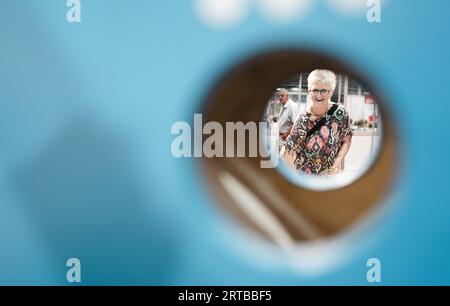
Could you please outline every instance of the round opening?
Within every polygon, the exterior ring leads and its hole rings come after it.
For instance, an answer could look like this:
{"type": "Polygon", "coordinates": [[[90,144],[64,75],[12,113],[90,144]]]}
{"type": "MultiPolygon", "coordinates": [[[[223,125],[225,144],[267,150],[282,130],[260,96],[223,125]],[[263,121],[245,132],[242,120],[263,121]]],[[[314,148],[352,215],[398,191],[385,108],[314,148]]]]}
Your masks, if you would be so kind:
{"type": "MultiPolygon", "coordinates": [[[[242,62],[223,75],[209,93],[202,107],[204,147],[208,144],[213,153],[201,159],[201,165],[206,177],[206,182],[219,202],[231,214],[249,228],[278,245],[287,245],[301,241],[308,241],[331,237],[348,229],[366,216],[382,201],[391,185],[396,162],[395,133],[385,99],[373,84],[362,74],[347,64],[323,54],[306,50],[288,49],[259,54],[242,62]],[[267,129],[268,107],[279,87],[286,86],[288,80],[308,74],[317,69],[333,70],[339,79],[358,82],[358,91],[368,87],[367,104],[376,103],[377,128],[369,129],[368,123],[364,123],[366,129],[358,132],[376,133],[378,138],[378,149],[374,146],[366,167],[360,167],[357,174],[346,180],[344,174],[331,176],[300,175],[281,162],[274,168],[269,153],[274,149],[266,141],[271,130],[267,129]],[[224,141],[211,141],[212,134],[222,126],[221,136],[215,135],[215,139],[224,141]],[[256,124],[258,140],[255,146],[253,129],[256,124]],[[246,136],[242,144],[242,135],[246,136]]],[[[303,93],[301,89],[304,83],[299,83],[298,92],[300,100],[303,93]]],[[[352,120],[353,134],[357,135],[358,129],[352,120]]],[[[293,86],[289,91],[293,96],[296,91],[293,86]]],[[[344,161],[343,167],[349,167],[348,161],[344,161]]]]}
{"type": "Polygon", "coordinates": [[[267,124],[266,137],[260,140],[264,142],[267,156],[271,156],[272,164],[293,183],[314,190],[329,190],[346,186],[362,176],[371,166],[378,156],[383,137],[383,117],[374,90],[355,76],[350,76],[340,72],[320,68],[312,71],[300,72],[281,82],[269,97],[261,120],[267,124]]]}

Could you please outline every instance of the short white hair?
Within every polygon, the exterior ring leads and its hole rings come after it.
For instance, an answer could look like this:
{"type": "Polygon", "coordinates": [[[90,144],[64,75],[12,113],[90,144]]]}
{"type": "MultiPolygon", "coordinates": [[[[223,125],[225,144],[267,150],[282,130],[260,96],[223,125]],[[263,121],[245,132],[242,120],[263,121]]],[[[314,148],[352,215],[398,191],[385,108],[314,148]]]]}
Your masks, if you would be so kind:
{"type": "Polygon", "coordinates": [[[309,89],[311,85],[316,83],[321,82],[325,83],[331,86],[332,90],[335,90],[336,86],[336,77],[334,73],[332,71],[323,69],[316,69],[309,74],[308,79],[308,87],[309,89]]]}
{"type": "Polygon", "coordinates": [[[289,91],[287,89],[283,88],[282,88],[278,90],[277,94],[280,95],[289,95],[289,91]]]}

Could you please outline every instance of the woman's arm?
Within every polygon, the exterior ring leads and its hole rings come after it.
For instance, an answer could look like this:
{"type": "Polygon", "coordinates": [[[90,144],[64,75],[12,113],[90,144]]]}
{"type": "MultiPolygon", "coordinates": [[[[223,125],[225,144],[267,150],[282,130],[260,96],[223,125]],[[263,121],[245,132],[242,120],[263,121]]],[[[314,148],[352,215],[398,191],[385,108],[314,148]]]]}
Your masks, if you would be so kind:
{"type": "Polygon", "coordinates": [[[338,173],[340,170],[340,166],[345,157],[348,152],[351,145],[351,136],[348,136],[344,138],[342,145],[338,153],[338,154],[334,160],[333,165],[330,170],[331,170],[332,174],[338,173]]]}
{"type": "Polygon", "coordinates": [[[341,169],[340,167],[342,162],[347,154],[351,145],[351,142],[353,134],[351,127],[349,113],[343,107],[344,115],[342,123],[340,130],[339,137],[341,139],[341,147],[335,159],[334,160],[333,165],[330,170],[330,173],[333,174],[338,173],[341,169]]]}
{"type": "Polygon", "coordinates": [[[285,147],[286,145],[286,150],[292,150],[297,151],[306,136],[306,132],[305,119],[302,115],[300,115],[292,127],[289,134],[286,138],[284,142],[285,147]]]}

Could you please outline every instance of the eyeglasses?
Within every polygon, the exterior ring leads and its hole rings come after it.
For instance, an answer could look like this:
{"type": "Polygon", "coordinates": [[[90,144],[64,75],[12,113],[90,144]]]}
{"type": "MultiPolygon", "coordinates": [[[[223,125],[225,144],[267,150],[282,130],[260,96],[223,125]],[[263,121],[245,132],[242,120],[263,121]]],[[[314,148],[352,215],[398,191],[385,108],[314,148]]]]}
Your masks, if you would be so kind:
{"type": "Polygon", "coordinates": [[[315,90],[310,90],[310,93],[314,95],[318,95],[319,93],[323,96],[329,93],[330,92],[332,91],[330,90],[322,89],[318,90],[320,89],[313,89],[315,90]]]}

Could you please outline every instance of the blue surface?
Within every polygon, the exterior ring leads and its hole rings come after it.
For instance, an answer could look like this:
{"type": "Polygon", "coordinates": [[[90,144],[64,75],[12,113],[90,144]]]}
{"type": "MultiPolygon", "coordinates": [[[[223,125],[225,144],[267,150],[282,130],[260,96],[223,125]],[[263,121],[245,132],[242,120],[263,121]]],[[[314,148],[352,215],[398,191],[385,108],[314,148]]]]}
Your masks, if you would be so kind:
{"type": "Polygon", "coordinates": [[[65,1],[2,0],[0,7],[0,284],[66,284],[66,260],[71,257],[81,258],[83,284],[366,284],[366,259],[377,256],[382,262],[382,284],[450,284],[449,148],[448,99],[450,41],[449,36],[450,2],[441,0],[427,6],[423,1],[391,1],[383,11],[381,24],[370,24],[363,18],[346,18],[327,9],[322,1],[309,15],[292,23],[280,25],[270,23],[254,10],[243,22],[228,30],[218,31],[205,26],[195,14],[192,1],[124,1],[112,0],[82,1],[82,23],[67,23],[65,1]],[[253,54],[281,46],[301,46],[321,50],[350,63],[369,75],[388,96],[400,136],[401,162],[390,208],[380,220],[364,234],[365,247],[354,246],[355,252],[350,259],[319,275],[306,275],[281,262],[254,260],[233,241],[233,223],[223,215],[207,192],[195,159],[175,159],[170,155],[171,125],[177,121],[190,121],[213,82],[229,67],[253,54]]]}

